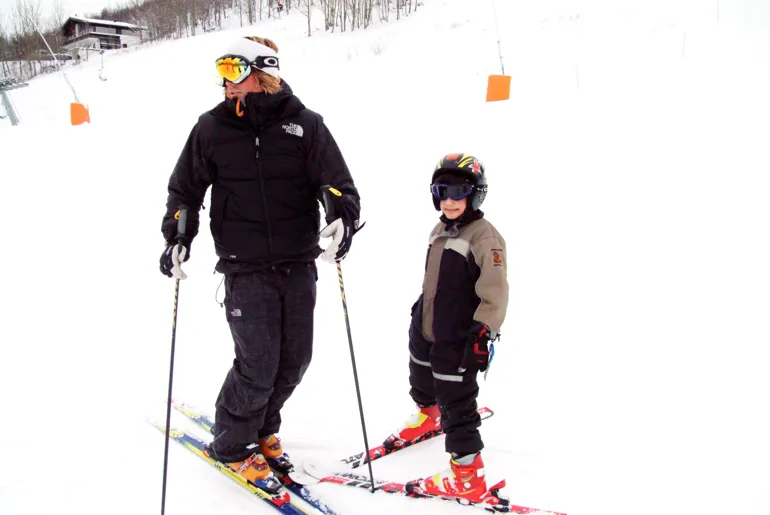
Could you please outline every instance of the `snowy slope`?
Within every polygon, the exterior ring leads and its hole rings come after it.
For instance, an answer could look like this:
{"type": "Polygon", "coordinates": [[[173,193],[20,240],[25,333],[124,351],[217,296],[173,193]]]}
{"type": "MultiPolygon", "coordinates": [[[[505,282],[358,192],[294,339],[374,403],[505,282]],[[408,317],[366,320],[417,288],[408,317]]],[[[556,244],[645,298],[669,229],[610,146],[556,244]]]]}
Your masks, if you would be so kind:
{"type": "MultiPolygon", "coordinates": [[[[12,95],[23,123],[18,128],[0,120],[3,299],[0,329],[0,511],[3,515],[153,514],[160,507],[163,437],[144,420],[165,416],[174,285],[157,271],[167,179],[195,119],[221,99],[211,63],[234,36],[271,36],[280,46],[283,76],[307,106],[323,114],[345,155],[362,195],[365,225],[342,267],[370,440],[378,443],[409,414],[407,333],[409,308],[419,293],[427,236],[436,219],[426,186],[434,163],[444,153],[467,150],[485,161],[491,186],[484,212],[508,240],[511,303],[495,362],[479,398],[497,413],[482,429],[488,474],[507,478],[512,502],[579,515],[694,514],[767,515],[770,511],[770,415],[767,410],[770,289],[770,242],[767,238],[770,122],[770,11],[764,2],[722,0],[718,7],[696,2],[496,1],[506,70],[514,78],[510,102],[484,104],[486,76],[500,71],[491,2],[431,0],[410,18],[354,33],[304,35],[306,20],[301,15],[106,56],[101,82],[98,59],[67,73],[81,101],[90,105],[92,124],[71,128],[68,119],[72,93],[60,75],[43,76],[12,95]]],[[[314,362],[284,412],[283,445],[298,459],[337,459],[363,447],[335,269],[320,261],[314,362]]],[[[205,408],[212,406],[233,356],[229,330],[215,296],[219,284],[210,232],[203,226],[181,285],[174,386],[175,396],[205,408]]],[[[167,509],[170,515],[271,513],[266,507],[177,445],[171,445],[167,509]]],[[[319,485],[313,490],[344,514],[467,514],[466,508],[319,485]]],[[[441,438],[374,464],[375,475],[403,481],[435,472],[447,464],[441,438]]]]}

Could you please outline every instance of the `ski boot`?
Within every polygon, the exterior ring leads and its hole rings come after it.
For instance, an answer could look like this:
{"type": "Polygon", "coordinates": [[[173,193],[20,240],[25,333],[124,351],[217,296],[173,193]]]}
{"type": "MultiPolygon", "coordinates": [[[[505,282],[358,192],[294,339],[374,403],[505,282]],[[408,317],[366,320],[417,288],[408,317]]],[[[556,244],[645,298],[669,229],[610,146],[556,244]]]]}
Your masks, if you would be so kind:
{"type": "Polygon", "coordinates": [[[399,430],[389,436],[383,443],[383,447],[388,450],[403,446],[405,443],[417,440],[426,435],[441,430],[440,421],[440,412],[437,404],[427,407],[422,407],[418,405],[418,411],[410,416],[410,417],[399,430]]]}
{"type": "Polygon", "coordinates": [[[408,482],[405,486],[407,492],[419,496],[430,496],[453,499],[463,505],[480,504],[497,511],[507,511],[509,503],[508,499],[499,495],[499,490],[506,485],[504,480],[494,485],[491,489],[487,488],[483,462],[480,453],[462,457],[452,456],[449,468],[427,479],[420,479],[408,482]]]}
{"type": "Polygon", "coordinates": [[[227,462],[221,459],[207,446],[204,450],[204,453],[214,460],[224,464],[236,473],[248,480],[251,483],[259,487],[268,493],[275,496],[283,494],[282,485],[262,454],[254,453],[243,461],[231,462],[227,462]]]}
{"type": "Polygon", "coordinates": [[[288,474],[293,471],[294,467],[290,460],[288,455],[283,451],[280,439],[275,433],[267,436],[258,438],[262,455],[266,458],[267,462],[271,468],[284,475],[288,474]]]}

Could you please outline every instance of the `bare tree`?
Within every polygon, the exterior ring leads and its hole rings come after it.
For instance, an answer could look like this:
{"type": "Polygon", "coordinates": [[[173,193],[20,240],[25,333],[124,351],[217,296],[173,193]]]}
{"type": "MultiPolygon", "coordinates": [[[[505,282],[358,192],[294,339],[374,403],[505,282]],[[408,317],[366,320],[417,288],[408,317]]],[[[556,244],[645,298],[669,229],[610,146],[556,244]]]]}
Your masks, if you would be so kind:
{"type": "Polygon", "coordinates": [[[349,8],[350,14],[351,26],[351,30],[355,30],[358,26],[360,28],[360,7],[361,0],[347,0],[349,8]]]}
{"type": "Polygon", "coordinates": [[[339,0],[340,4],[338,10],[340,29],[343,33],[346,30],[347,26],[348,4],[347,0],[339,0]]]}
{"type": "Polygon", "coordinates": [[[190,29],[191,35],[194,36],[196,35],[196,27],[198,22],[196,12],[197,11],[196,7],[196,0],[187,0],[187,6],[190,29]]]}
{"type": "Polygon", "coordinates": [[[17,0],[15,12],[16,33],[26,36],[34,34],[40,26],[41,18],[41,13],[40,0],[17,0]]]}
{"type": "Polygon", "coordinates": [[[63,41],[62,38],[61,29],[66,19],[64,6],[62,0],[54,0],[50,8],[46,25],[46,37],[55,51],[61,49],[63,41]]]}
{"type": "MultiPolygon", "coordinates": [[[[14,15],[16,56],[21,60],[27,59],[34,56],[36,50],[39,48],[37,31],[41,24],[41,10],[39,0],[17,0],[14,15]]],[[[20,65],[20,69],[19,76],[31,78],[37,74],[37,63],[32,60],[27,60],[20,65]],[[26,64],[26,71],[23,69],[26,64]]]]}
{"type": "Polygon", "coordinates": [[[311,17],[313,4],[313,0],[297,0],[297,4],[296,6],[300,13],[307,17],[307,34],[310,38],[312,34],[311,29],[311,17]]]}
{"type": "MultiPolygon", "coordinates": [[[[6,31],[6,25],[4,12],[0,11],[0,61],[9,60],[9,49],[10,39],[8,34],[6,31]]],[[[5,75],[5,69],[0,70],[0,76],[5,75]]]]}
{"type": "Polygon", "coordinates": [[[8,29],[13,31],[13,36],[10,40],[10,51],[13,60],[19,61],[17,75],[22,78],[31,78],[37,74],[37,62],[28,59],[34,55],[37,48],[38,37],[36,32],[40,25],[41,11],[39,1],[35,3],[31,0],[17,0],[8,29]]]}
{"type": "Polygon", "coordinates": [[[336,26],[338,0],[320,0],[320,6],[322,11],[324,15],[324,27],[326,31],[330,30],[333,32],[336,26]]]}
{"type": "Polygon", "coordinates": [[[51,5],[49,17],[49,26],[53,29],[60,30],[66,19],[64,5],[62,0],[54,0],[51,5]]]}
{"type": "Polygon", "coordinates": [[[374,4],[373,0],[363,0],[362,16],[363,24],[364,28],[368,28],[372,21],[372,16],[374,8],[374,4]]]}
{"type": "Polygon", "coordinates": [[[381,22],[383,21],[385,22],[389,21],[389,17],[391,0],[380,0],[378,4],[380,13],[379,18],[381,22]]]}

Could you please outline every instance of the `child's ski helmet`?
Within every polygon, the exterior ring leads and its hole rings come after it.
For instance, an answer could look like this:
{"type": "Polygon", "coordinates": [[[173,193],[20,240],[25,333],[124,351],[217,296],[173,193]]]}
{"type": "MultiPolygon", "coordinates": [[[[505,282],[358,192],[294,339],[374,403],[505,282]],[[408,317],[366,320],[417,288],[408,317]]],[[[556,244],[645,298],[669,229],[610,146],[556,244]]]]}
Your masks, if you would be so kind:
{"type": "MultiPolygon", "coordinates": [[[[480,160],[470,154],[460,153],[454,153],[446,155],[440,159],[435,168],[432,176],[431,185],[439,177],[443,174],[459,175],[467,179],[469,183],[473,185],[473,192],[470,197],[469,201],[469,205],[473,211],[479,210],[487,194],[488,186],[484,167],[480,160]]],[[[435,197],[433,197],[434,206],[437,211],[440,210],[440,201],[435,197]]]]}

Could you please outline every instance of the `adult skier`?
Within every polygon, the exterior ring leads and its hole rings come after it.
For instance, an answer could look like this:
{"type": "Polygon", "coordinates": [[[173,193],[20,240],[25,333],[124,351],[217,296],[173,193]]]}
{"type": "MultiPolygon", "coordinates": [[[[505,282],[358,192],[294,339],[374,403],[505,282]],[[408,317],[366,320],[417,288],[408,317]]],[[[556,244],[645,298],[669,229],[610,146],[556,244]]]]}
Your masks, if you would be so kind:
{"type": "Polygon", "coordinates": [[[168,195],[161,229],[167,245],[159,261],[162,274],[184,278],[180,265],[190,257],[190,246],[199,229],[199,212],[207,189],[211,186],[210,228],[219,260],[215,269],[224,275],[226,316],[235,345],[235,359],[216,400],[215,437],[205,452],[252,481],[268,481],[274,478],[267,461],[279,468],[291,467],[277,435],[281,425],[281,410],[301,380],[311,361],[317,274],[315,259],[323,253],[322,258],[333,263],[346,257],[359,224],[360,198],[342,153],[320,115],[306,108],[279,74],[278,48],[273,41],[259,37],[237,38],[215,63],[226,99],[211,110],[202,114],[192,129],[168,183],[168,195]],[[324,252],[319,246],[321,190],[334,192],[321,237],[333,238],[324,252]],[[177,215],[182,208],[189,210],[180,252],[177,246],[177,215]]]}

